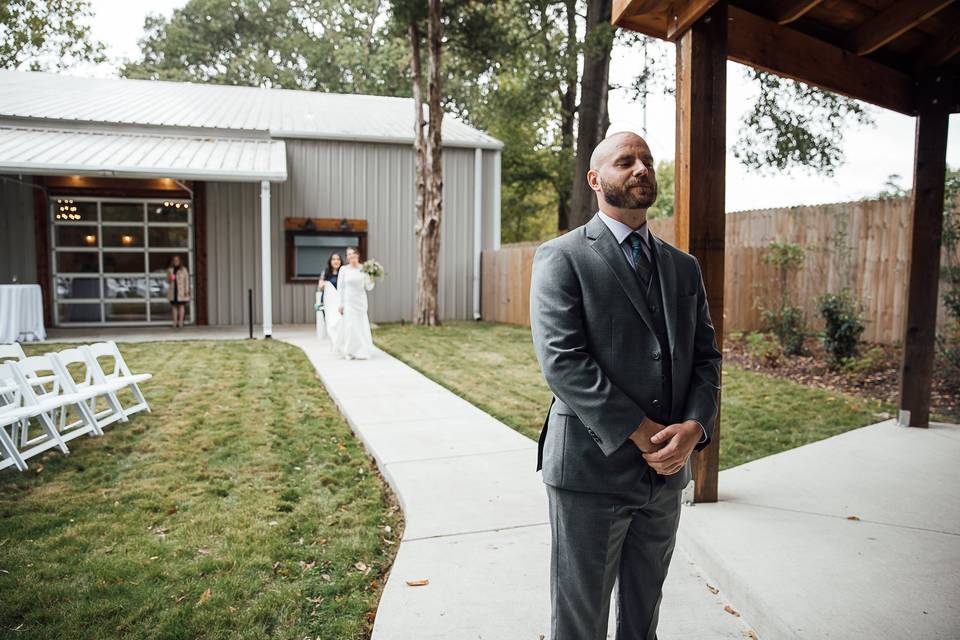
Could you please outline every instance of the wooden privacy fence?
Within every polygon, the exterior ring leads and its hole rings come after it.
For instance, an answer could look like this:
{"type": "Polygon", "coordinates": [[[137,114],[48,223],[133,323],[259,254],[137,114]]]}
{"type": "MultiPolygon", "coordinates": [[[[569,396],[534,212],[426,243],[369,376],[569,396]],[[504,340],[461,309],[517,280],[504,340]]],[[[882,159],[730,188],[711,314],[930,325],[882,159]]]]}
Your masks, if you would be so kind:
{"type": "MultiPolygon", "coordinates": [[[[810,329],[819,330],[823,325],[817,306],[817,296],[849,286],[863,306],[865,329],[863,339],[871,342],[892,343],[902,341],[910,245],[910,201],[904,197],[822,205],[738,212],[726,215],[725,291],[725,332],[761,329],[761,304],[774,305],[778,295],[776,267],[763,263],[763,257],[772,241],[800,244],[805,252],[803,266],[790,277],[789,284],[794,302],[803,309],[810,329]]],[[[533,256],[539,243],[510,244],[482,254],[481,316],[485,320],[529,325],[529,288],[533,256]]],[[[673,245],[673,219],[650,220],[652,232],[673,245]]],[[[937,311],[938,327],[943,325],[945,313],[941,295],[937,311]]]]}

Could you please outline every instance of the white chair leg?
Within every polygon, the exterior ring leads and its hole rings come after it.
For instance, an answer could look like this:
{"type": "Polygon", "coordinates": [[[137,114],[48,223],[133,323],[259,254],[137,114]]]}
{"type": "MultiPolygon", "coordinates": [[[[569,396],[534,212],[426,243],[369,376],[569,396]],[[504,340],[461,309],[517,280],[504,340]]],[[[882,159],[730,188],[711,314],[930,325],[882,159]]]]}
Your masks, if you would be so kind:
{"type": "Polygon", "coordinates": [[[83,421],[89,425],[93,433],[98,436],[102,436],[103,432],[98,423],[94,414],[84,402],[77,402],[75,406],[77,406],[82,416],[83,421]]]}
{"type": "Polygon", "coordinates": [[[147,412],[151,411],[143,393],[141,391],[138,384],[134,383],[133,386],[133,391],[136,398],[139,404],[143,405],[147,412]]]}
{"type": "Polygon", "coordinates": [[[0,447],[10,462],[3,464],[0,468],[6,467],[12,464],[16,466],[18,470],[23,471],[27,470],[27,465],[19,453],[16,446],[4,427],[0,429],[0,447]]]}
{"type": "Polygon", "coordinates": [[[42,413],[37,416],[40,420],[44,430],[48,437],[57,443],[57,447],[65,454],[69,454],[69,450],[53,422],[47,413],[42,413]]]}

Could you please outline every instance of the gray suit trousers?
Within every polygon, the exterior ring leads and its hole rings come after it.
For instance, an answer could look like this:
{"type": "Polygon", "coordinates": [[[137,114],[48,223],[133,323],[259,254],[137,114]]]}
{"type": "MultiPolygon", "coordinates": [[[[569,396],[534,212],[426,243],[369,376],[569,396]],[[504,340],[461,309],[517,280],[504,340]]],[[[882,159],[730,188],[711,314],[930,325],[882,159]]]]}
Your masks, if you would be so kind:
{"type": "Polygon", "coordinates": [[[568,490],[546,485],[549,502],[551,530],[551,640],[602,640],[606,639],[610,600],[614,585],[618,584],[616,640],[655,640],[663,585],[674,548],[680,515],[681,492],[666,486],[663,477],[650,470],[637,491],[629,494],[592,493],[568,490]]]}

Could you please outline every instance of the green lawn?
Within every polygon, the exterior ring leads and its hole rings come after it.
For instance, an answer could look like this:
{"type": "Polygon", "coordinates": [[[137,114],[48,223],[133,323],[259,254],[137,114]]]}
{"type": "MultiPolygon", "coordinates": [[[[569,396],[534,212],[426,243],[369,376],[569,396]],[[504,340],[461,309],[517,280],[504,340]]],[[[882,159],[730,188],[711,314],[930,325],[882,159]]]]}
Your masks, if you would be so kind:
{"type": "MultiPolygon", "coordinates": [[[[533,351],[528,328],[487,322],[449,322],[437,328],[395,324],[381,325],[373,336],[379,346],[527,436],[537,438],[552,395],[541,376],[533,351]]],[[[879,421],[893,407],[881,403],[807,387],[725,365],[723,372],[720,468],[727,468],[879,421]]]]}
{"type": "Polygon", "coordinates": [[[7,469],[0,474],[0,637],[25,638],[291,638],[351,639],[368,637],[383,577],[392,560],[402,524],[400,514],[373,465],[324,390],[302,351],[280,342],[215,342],[200,341],[120,345],[132,368],[156,376],[143,387],[153,411],[108,428],[104,437],[73,439],[69,457],[53,451],[31,460],[26,474],[7,469]]]}

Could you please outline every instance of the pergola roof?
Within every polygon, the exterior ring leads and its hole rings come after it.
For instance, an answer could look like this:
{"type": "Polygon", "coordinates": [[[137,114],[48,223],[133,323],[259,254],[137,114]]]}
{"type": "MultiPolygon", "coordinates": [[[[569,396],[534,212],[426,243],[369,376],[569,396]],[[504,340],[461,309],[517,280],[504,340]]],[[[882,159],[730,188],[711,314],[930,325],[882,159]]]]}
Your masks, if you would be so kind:
{"type": "MultiPolygon", "coordinates": [[[[926,99],[932,92],[947,99],[951,112],[960,112],[960,2],[950,0],[728,0],[728,58],[909,115],[918,113],[918,100],[926,99]]],[[[718,0],[613,0],[612,19],[615,25],[662,39],[675,40],[714,5],[718,0]]]]}

